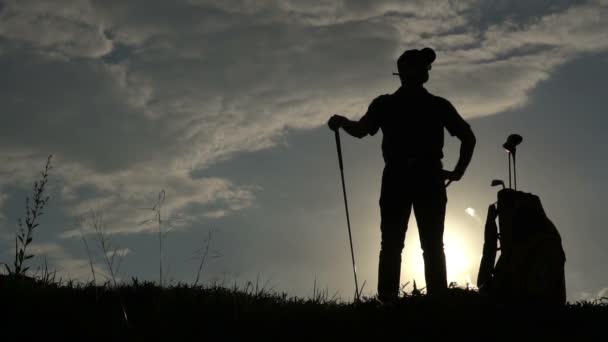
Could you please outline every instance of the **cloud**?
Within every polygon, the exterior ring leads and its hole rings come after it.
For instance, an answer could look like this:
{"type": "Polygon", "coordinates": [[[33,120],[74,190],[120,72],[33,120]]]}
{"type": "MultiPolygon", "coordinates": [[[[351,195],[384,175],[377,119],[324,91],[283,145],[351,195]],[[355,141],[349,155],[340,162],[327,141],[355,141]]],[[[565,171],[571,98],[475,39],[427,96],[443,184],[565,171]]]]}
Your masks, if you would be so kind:
{"type": "Polygon", "coordinates": [[[548,79],[556,68],[575,57],[585,53],[605,51],[608,45],[601,37],[606,34],[606,16],[608,8],[604,2],[593,1],[582,5],[568,7],[556,13],[547,13],[520,23],[509,20],[491,25],[482,31],[474,30],[456,35],[441,36],[429,39],[430,45],[445,46],[443,62],[439,58],[436,75],[438,92],[447,95],[461,110],[464,116],[474,117],[494,114],[523,106],[527,103],[529,94],[540,82],[548,79]],[[463,41],[463,46],[445,44],[452,39],[463,41]]]}
{"type": "Polygon", "coordinates": [[[3,212],[3,207],[9,196],[7,193],[1,192],[2,190],[0,187],[0,225],[3,225],[6,218],[3,212]]]}
{"type": "MultiPolygon", "coordinates": [[[[158,229],[154,222],[155,213],[153,209],[158,202],[160,192],[165,193],[159,209],[167,224],[175,230],[186,229],[194,225],[198,225],[203,218],[218,218],[217,211],[221,209],[224,215],[251,206],[258,188],[251,186],[240,187],[225,179],[209,177],[205,177],[193,179],[186,170],[179,171],[173,170],[150,170],[140,173],[141,170],[129,170],[116,174],[81,177],[88,173],[76,168],[65,172],[67,177],[61,190],[69,213],[74,217],[87,217],[91,211],[102,213],[108,233],[124,233],[153,232],[158,229]],[[94,196],[87,197],[83,195],[89,189],[94,189],[94,196]],[[147,221],[146,225],[141,223],[147,221]]],[[[71,237],[80,235],[79,228],[63,232],[62,237],[71,237]]],[[[92,227],[85,227],[85,230],[90,231],[92,227]]]]}
{"type": "Polygon", "coordinates": [[[534,4],[523,6],[502,1],[495,9],[480,1],[264,1],[113,1],[19,1],[8,1],[0,11],[0,100],[3,104],[3,119],[0,129],[0,150],[6,161],[0,167],[4,182],[27,183],[42,158],[51,153],[57,155],[55,172],[70,215],[81,215],[94,208],[103,210],[112,232],[139,232],[151,229],[134,224],[137,208],[150,206],[161,189],[166,190],[166,210],[172,214],[182,212],[199,219],[220,218],[254,204],[256,185],[240,184],[208,174],[194,180],[191,174],[240,153],[268,148],[280,143],[289,128],[313,128],[324,124],[331,113],[342,113],[357,119],[375,96],[395,90],[398,81],[389,74],[395,70],[395,59],[405,48],[432,46],[439,52],[428,88],[452,101],[465,118],[492,115],[527,104],[531,91],[560,65],[582,54],[607,50],[605,37],[608,6],[604,0],[579,3],[556,2],[549,11],[534,4]]]}
{"type": "MultiPolygon", "coordinates": [[[[52,196],[51,204],[58,207],[52,210],[61,210],[67,217],[77,221],[82,218],[87,218],[91,212],[102,212],[108,233],[135,233],[156,231],[157,227],[151,224],[139,223],[154,216],[152,209],[158,200],[159,194],[162,190],[165,194],[161,209],[162,215],[172,220],[167,222],[175,231],[201,225],[201,220],[208,218],[215,219],[251,206],[255,200],[255,194],[263,189],[253,185],[238,185],[224,178],[201,175],[195,178],[191,177],[191,168],[170,167],[155,169],[151,167],[136,167],[126,170],[111,172],[101,172],[78,163],[55,157],[52,162],[47,193],[52,196]],[[217,215],[221,211],[224,215],[217,215]]],[[[37,178],[43,165],[41,156],[21,155],[6,166],[0,184],[15,186],[28,189],[37,178]]],[[[71,237],[80,236],[80,230],[76,228],[68,228],[60,236],[71,237]]]]}
{"type": "Polygon", "coordinates": [[[121,248],[123,249],[118,249],[111,251],[106,252],[106,255],[109,257],[117,256],[119,257],[123,257],[131,253],[131,250],[128,248],[121,248]]]}
{"type": "Polygon", "coordinates": [[[578,300],[591,301],[597,300],[608,297],[608,287],[607,287],[595,292],[594,290],[593,292],[587,291],[583,291],[578,294],[578,300]]]}
{"type": "Polygon", "coordinates": [[[36,255],[51,255],[57,257],[65,257],[66,255],[65,251],[61,245],[54,243],[32,243],[28,248],[29,252],[36,255]]]}
{"type": "Polygon", "coordinates": [[[590,299],[592,295],[589,292],[583,291],[579,293],[578,294],[578,300],[584,300],[582,301],[588,300],[590,299]]]}
{"type": "Polygon", "coordinates": [[[112,50],[112,42],[105,35],[103,31],[103,24],[96,16],[88,1],[80,0],[62,0],[50,2],[44,1],[20,0],[7,0],[3,5],[0,15],[0,36],[19,42],[30,44],[33,48],[43,50],[50,54],[57,54],[67,57],[99,57],[112,50]]]}
{"type": "MultiPolygon", "coordinates": [[[[43,243],[33,243],[28,246],[27,253],[35,256],[26,262],[25,266],[30,267],[29,273],[41,276],[45,270],[54,275],[56,279],[78,279],[80,280],[91,279],[91,269],[90,260],[76,257],[69,253],[63,245],[51,242],[45,242],[43,243]]],[[[108,274],[104,265],[93,260],[93,267],[97,276],[100,276],[99,282],[108,274]]],[[[8,255],[14,255],[15,250],[13,246],[8,252],[8,255]]]]}

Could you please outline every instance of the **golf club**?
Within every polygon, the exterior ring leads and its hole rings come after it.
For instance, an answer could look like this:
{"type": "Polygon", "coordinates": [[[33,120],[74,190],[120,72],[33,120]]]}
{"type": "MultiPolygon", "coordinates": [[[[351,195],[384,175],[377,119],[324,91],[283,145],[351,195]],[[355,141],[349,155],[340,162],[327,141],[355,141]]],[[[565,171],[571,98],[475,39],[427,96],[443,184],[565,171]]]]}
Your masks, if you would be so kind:
{"type": "Polygon", "coordinates": [[[358,281],[357,278],[355,258],[354,253],[350,223],[348,206],[347,199],[345,182],[343,168],[343,160],[342,156],[340,139],[339,130],[335,129],[335,136],[336,144],[338,155],[339,163],[343,192],[344,201],[346,213],[347,225],[348,230],[352,261],[353,269],[355,284],[355,298],[357,302],[359,299],[358,281]]]}
{"type": "Polygon", "coordinates": [[[516,173],[516,148],[523,140],[522,136],[517,134],[512,134],[508,136],[507,141],[503,144],[503,148],[508,152],[509,168],[509,188],[511,188],[511,155],[513,159],[513,175],[515,190],[517,190],[516,173]]]}
{"type": "Polygon", "coordinates": [[[505,189],[505,185],[503,180],[494,179],[493,181],[492,179],[491,185],[492,187],[500,185],[502,185],[502,189],[505,189]]]}

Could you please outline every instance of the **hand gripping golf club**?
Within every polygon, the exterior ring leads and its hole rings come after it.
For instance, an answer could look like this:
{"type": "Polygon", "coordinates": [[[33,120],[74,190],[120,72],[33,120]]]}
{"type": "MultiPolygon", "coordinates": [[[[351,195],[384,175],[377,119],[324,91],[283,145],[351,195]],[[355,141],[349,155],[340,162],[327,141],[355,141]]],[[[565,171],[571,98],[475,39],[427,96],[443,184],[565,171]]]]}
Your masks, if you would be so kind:
{"type": "Polygon", "coordinates": [[[344,175],[343,168],[343,161],[342,156],[340,139],[339,130],[337,129],[333,132],[335,132],[335,137],[338,156],[342,184],[344,201],[346,213],[347,224],[350,246],[354,277],[355,285],[355,298],[358,302],[359,296],[358,284],[355,259],[353,246],[351,228],[350,223],[348,206],[344,175]]]}

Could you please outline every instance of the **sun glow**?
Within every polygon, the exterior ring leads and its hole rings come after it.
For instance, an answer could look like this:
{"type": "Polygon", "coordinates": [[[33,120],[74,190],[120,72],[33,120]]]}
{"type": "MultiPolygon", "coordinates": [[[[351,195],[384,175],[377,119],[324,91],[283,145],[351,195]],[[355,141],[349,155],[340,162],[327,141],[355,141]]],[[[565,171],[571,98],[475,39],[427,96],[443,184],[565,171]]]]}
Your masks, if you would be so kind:
{"type": "Polygon", "coordinates": [[[446,257],[446,262],[448,277],[448,282],[456,282],[460,285],[466,285],[467,283],[471,283],[471,273],[475,267],[472,263],[474,259],[470,252],[470,248],[461,236],[449,234],[444,237],[444,249],[446,257]]]}
{"type": "MultiPolygon", "coordinates": [[[[457,227],[458,226],[446,226],[446,231],[444,235],[444,250],[446,257],[447,277],[448,283],[455,283],[459,286],[473,285],[472,277],[475,272],[478,265],[475,265],[478,259],[475,254],[462,230],[457,227]]],[[[402,283],[409,283],[408,287],[410,290],[414,279],[419,289],[425,286],[424,267],[423,253],[420,249],[417,237],[409,236],[411,242],[407,243],[404,258],[404,267],[402,271],[402,283]]]]}
{"type": "Polygon", "coordinates": [[[474,217],[476,216],[476,212],[474,208],[469,207],[465,209],[465,211],[469,216],[474,217]]]}

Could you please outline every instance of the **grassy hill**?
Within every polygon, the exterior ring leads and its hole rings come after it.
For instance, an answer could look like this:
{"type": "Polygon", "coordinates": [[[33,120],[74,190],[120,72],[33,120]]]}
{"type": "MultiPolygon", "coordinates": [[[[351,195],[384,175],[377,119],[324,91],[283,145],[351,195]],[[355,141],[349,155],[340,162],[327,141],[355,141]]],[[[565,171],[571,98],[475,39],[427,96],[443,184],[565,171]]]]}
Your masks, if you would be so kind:
{"type": "Polygon", "coordinates": [[[0,302],[2,306],[2,335],[13,337],[2,341],[60,338],[83,340],[145,340],[167,338],[174,340],[186,340],[236,336],[248,338],[278,339],[367,336],[396,333],[404,338],[450,338],[475,337],[489,340],[529,335],[564,337],[570,335],[577,338],[604,334],[604,325],[608,320],[608,301],[579,302],[556,308],[537,307],[520,303],[496,304],[473,290],[452,288],[445,298],[433,299],[419,292],[405,293],[394,306],[383,305],[373,298],[364,298],[359,302],[347,302],[328,298],[324,293],[305,299],[267,291],[252,284],[244,288],[215,286],[191,286],[183,284],[162,288],[153,283],[134,281],[118,286],[52,282],[12,276],[0,276],[0,302]]]}

